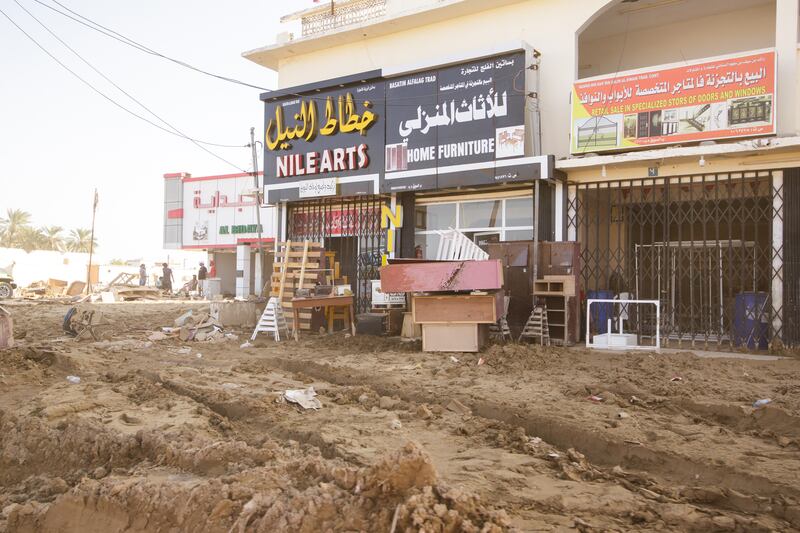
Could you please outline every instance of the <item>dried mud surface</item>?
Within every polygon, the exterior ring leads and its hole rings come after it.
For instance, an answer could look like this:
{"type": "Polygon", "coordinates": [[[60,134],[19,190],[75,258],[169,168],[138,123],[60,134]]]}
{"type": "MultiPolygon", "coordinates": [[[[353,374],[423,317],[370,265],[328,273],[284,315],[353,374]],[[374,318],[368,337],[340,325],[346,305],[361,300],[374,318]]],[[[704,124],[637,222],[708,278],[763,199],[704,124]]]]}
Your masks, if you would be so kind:
{"type": "Polygon", "coordinates": [[[69,306],[52,303],[15,302],[8,306],[14,315],[16,347],[0,353],[0,532],[244,531],[416,531],[437,532],[566,531],[800,531],[800,360],[761,361],[699,358],[693,354],[618,354],[511,344],[490,346],[483,354],[426,354],[417,343],[371,337],[311,336],[278,344],[261,337],[253,348],[239,349],[249,332],[236,332],[240,338],[214,343],[148,340],[149,335],[188,309],[204,309],[203,304],[184,302],[106,304],[97,306],[112,323],[110,338],[97,343],[61,337],[61,321],[69,306]],[[281,399],[282,390],[315,388],[323,408],[308,411],[281,399]],[[767,408],[753,409],[753,400],[772,398],[767,408]],[[67,375],[80,376],[79,384],[69,383],[67,375]]]}

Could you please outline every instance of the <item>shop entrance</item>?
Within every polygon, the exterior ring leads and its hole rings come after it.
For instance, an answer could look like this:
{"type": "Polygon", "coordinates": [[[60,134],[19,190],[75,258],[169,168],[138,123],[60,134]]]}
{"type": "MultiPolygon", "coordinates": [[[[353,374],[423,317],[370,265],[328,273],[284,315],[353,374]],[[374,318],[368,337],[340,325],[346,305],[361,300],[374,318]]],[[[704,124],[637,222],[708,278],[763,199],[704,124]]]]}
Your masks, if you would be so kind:
{"type": "Polygon", "coordinates": [[[387,200],[380,196],[369,196],[346,198],[329,198],[289,203],[287,238],[294,241],[307,239],[314,242],[321,242],[325,250],[329,268],[334,269],[334,263],[338,263],[340,280],[346,279],[354,293],[357,312],[368,312],[371,308],[371,280],[378,279],[382,256],[386,250],[386,231],[380,228],[380,215],[381,205],[387,200]]]}
{"type": "MultiPolygon", "coordinates": [[[[742,338],[755,338],[755,346],[764,347],[769,339],[781,334],[772,318],[781,309],[774,309],[770,300],[776,269],[782,270],[782,262],[775,262],[781,250],[774,247],[772,238],[774,210],[783,211],[782,198],[773,188],[773,175],[768,172],[660,178],[572,185],[568,209],[568,236],[581,242],[582,285],[583,291],[659,300],[661,304],[661,335],[668,343],[728,347],[739,345],[742,338]]],[[[654,335],[656,317],[641,315],[632,326],[645,336],[654,335]]]]}

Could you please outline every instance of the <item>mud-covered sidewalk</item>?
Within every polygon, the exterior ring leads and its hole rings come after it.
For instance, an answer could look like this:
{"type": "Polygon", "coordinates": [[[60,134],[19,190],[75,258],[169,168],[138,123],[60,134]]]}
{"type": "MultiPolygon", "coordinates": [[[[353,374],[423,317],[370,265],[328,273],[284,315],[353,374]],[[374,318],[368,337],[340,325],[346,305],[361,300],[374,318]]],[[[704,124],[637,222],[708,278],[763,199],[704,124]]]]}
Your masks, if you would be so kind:
{"type": "Polygon", "coordinates": [[[493,346],[484,354],[427,354],[414,343],[367,337],[317,336],[277,344],[265,338],[246,350],[238,347],[250,333],[218,343],[147,340],[150,334],[188,309],[203,309],[203,304],[184,303],[110,304],[100,306],[113,323],[114,338],[102,342],[66,340],[60,332],[67,305],[21,302],[8,306],[14,315],[17,347],[0,353],[0,531],[506,531],[788,531],[800,529],[800,360],[759,361],[699,358],[692,354],[615,354],[513,345],[493,346]],[[317,391],[323,408],[307,411],[282,399],[283,390],[312,387],[317,391]],[[770,405],[754,410],[753,401],[772,398],[770,405]]]}

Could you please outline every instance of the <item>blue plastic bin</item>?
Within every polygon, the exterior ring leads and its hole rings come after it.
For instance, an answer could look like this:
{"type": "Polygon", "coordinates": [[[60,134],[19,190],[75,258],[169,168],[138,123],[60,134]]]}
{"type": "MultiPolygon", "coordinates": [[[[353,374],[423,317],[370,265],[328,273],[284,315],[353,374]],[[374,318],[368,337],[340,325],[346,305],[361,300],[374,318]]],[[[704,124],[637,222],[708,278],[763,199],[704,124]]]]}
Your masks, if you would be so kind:
{"type": "MultiPolygon", "coordinates": [[[[608,333],[607,321],[614,318],[614,303],[593,303],[590,309],[591,323],[594,327],[590,329],[600,334],[608,333]]],[[[609,290],[594,290],[587,293],[588,299],[614,299],[614,292],[609,290]]]]}
{"type": "Polygon", "coordinates": [[[769,342],[768,336],[769,334],[768,311],[766,307],[768,295],[764,292],[744,292],[736,295],[734,306],[733,329],[733,343],[735,347],[745,345],[750,349],[767,349],[769,342]]]}

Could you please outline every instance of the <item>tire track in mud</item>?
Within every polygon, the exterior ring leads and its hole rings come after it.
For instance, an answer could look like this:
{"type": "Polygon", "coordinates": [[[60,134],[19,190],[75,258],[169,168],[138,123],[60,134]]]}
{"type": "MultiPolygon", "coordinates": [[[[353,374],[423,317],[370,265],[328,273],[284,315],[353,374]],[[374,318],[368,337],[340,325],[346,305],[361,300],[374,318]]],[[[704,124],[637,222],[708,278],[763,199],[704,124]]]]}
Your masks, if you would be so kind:
{"type": "Polygon", "coordinates": [[[587,429],[546,414],[536,413],[486,400],[477,401],[467,395],[448,392],[444,395],[438,395],[423,388],[414,388],[364,373],[355,368],[347,366],[336,367],[311,361],[266,356],[260,363],[285,371],[301,373],[320,380],[342,386],[368,386],[381,395],[396,396],[411,403],[426,403],[445,406],[451,399],[456,399],[472,409],[473,414],[485,418],[523,427],[528,435],[536,436],[559,448],[578,450],[594,463],[608,467],[619,466],[659,476],[668,484],[684,484],[690,487],[685,495],[687,501],[733,511],[748,513],[766,513],[800,527],[800,487],[777,483],[765,477],[747,473],[728,466],[707,464],[673,453],[652,449],[641,443],[632,444],[605,437],[596,431],[587,429]]]}
{"type": "MultiPolygon", "coordinates": [[[[275,425],[274,419],[266,415],[264,407],[257,405],[255,401],[244,402],[227,394],[225,399],[212,398],[208,391],[197,387],[181,383],[152,372],[143,372],[142,375],[154,383],[158,383],[167,390],[182,397],[188,398],[199,404],[203,405],[216,414],[233,422],[235,427],[226,429],[234,429],[246,442],[260,440],[265,434],[277,440],[292,441],[313,446],[319,449],[321,456],[327,459],[339,458],[361,466],[366,466],[354,456],[340,449],[335,443],[327,442],[316,431],[275,425]]],[[[223,396],[218,391],[217,396],[223,396]]]]}

